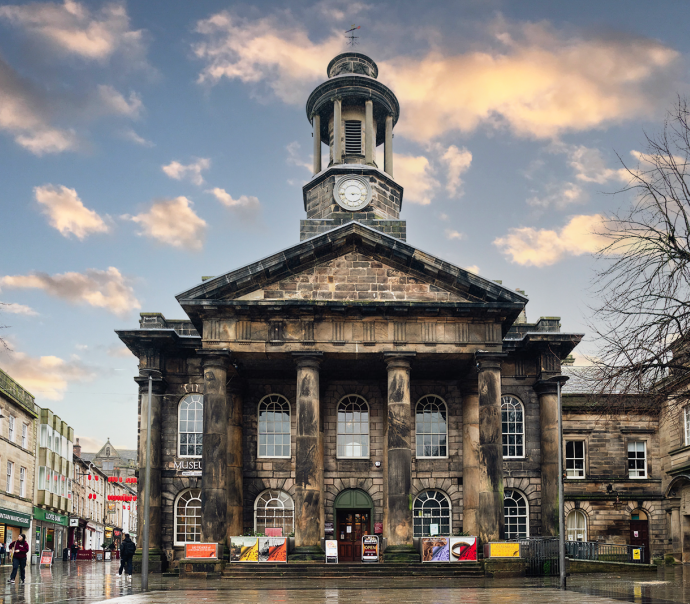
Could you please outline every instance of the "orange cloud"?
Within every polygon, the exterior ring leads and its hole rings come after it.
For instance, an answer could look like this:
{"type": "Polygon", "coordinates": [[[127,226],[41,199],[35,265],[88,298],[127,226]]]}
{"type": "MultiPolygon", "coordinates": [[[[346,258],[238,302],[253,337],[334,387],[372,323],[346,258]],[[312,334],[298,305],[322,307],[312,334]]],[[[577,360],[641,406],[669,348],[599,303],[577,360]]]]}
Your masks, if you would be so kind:
{"type": "Polygon", "coordinates": [[[89,235],[95,233],[104,233],[110,230],[102,218],[93,210],[86,208],[75,190],[63,186],[46,185],[33,188],[36,200],[42,207],[44,213],[48,216],[49,224],[66,237],[73,235],[82,240],[89,235]]]}
{"type": "Polygon", "coordinates": [[[400,154],[394,154],[394,168],[395,180],[401,184],[404,188],[403,199],[408,202],[423,205],[427,205],[431,203],[434,189],[439,186],[439,182],[433,175],[434,171],[427,157],[423,156],[416,156],[400,154]]]}
{"type": "Polygon", "coordinates": [[[193,204],[187,197],[181,196],[173,199],[164,199],[153,203],[148,211],[134,216],[125,215],[121,218],[130,220],[140,225],[141,229],[140,234],[175,247],[196,250],[202,250],[207,223],[195,213],[192,208],[193,204]]]}

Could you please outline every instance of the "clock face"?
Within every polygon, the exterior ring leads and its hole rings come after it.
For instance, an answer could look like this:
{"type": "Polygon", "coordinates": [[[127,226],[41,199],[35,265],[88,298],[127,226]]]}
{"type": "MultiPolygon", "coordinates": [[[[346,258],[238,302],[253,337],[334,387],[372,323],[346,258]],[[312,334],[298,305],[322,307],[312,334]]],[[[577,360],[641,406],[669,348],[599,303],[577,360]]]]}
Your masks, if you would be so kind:
{"type": "Polygon", "coordinates": [[[353,211],[361,209],[370,203],[371,195],[371,190],[367,181],[363,179],[350,177],[345,177],[336,183],[334,190],[334,195],[335,199],[340,206],[346,210],[353,211]]]}

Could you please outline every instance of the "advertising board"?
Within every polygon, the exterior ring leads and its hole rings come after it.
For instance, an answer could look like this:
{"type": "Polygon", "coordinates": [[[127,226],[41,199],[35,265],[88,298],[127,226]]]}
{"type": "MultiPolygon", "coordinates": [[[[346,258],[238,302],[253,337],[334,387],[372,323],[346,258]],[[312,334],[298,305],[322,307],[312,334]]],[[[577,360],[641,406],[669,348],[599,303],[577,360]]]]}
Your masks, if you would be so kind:
{"type": "Polygon", "coordinates": [[[187,543],[185,546],[185,558],[217,558],[218,543],[187,543]]]}
{"type": "Polygon", "coordinates": [[[362,543],[361,558],[362,562],[379,562],[379,539],[377,535],[362,535],[362,543]]]}
{"type": "Polygon", "coordinates": [[[326,563],[338,563],[338,540],[325,540],[326,558],[326,563]]]}
{"type": "Polygon", "coordinates": [[[230,562],[258,562],[258,537],[231,537],[230,554],[230,562]]]}
{"type": "Polygon", "coordinates": [[[449,541],[450,537],[424,537],[422,540],[422,562],[449,562],[449,541]]]}
{"type": "Polygon", "coordinates": [[[520,558],[520,547],[519,543],[513,542],[503,543],[488,543],[484,545],[484,558],[520,558]]]}
{"type": "Polygon", "coordinates": [[[258,537],[258,562],[272,562],[287,563],[287,538],[283,537],[258,537]]]}
{"type": "Polygon", "coordinates": [[[52,565],[53,559],[53,551],[51,550],[43,550],[41,553],[40,561],[40,565],[52,565]]]}
{"type": "Polygon", "coordinates": [[[450,537],[450,561],[452,562],[477,561],[477,550],[476,537],[465,536],[461,537],[450,537]]]}

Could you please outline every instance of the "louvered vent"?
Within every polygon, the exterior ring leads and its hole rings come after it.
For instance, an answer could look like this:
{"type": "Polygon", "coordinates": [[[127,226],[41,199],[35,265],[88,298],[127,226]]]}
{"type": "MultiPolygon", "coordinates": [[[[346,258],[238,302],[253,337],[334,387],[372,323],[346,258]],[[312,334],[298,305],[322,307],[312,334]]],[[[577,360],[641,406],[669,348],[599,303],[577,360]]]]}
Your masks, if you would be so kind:
{"type": "Polygon", "coordinates": [[[361,122],[357,120],[345,120],[345,152],[347,155],[356,154],[362,154],[362,141],[361,122]]]}

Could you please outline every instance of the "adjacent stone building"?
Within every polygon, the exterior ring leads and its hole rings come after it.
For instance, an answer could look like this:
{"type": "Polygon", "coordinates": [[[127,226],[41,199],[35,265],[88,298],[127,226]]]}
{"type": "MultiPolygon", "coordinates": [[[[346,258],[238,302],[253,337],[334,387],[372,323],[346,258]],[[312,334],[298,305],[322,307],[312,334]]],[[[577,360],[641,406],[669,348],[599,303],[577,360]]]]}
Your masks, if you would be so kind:
{"type": "MultiPolygon", "coordinates": [[[[275,529],[296,539],[292,559],[323,559],[322,538],[338,539],[340,561],[358,560],[362,533],[380,533],[385,540],[387,560],[418,560],[413,541],[420,536],[468,533],[486,541],[555,535],[558,529],[557,413],[556,376],[583,335],[562,333],[557,316],[526,322],[527,297],[409,245],[401,212],[405,192],[393,177],[393,130],[401,111],[394,93],[378,80],[376,63],[360,53],[345,53],[330,61],[327,80],[308,97],[307,112],[314,136],[314,177],[302,188],[306,218],[300,223],[300,243],[231,272],[207,279],[176,297],[187,317],[172,321],[157,313],[142,313],[139,327],[117,333],[139,360],[139,461],[145,467],[149,378],[152,386],[150,537],[154,555],[174,566],[188,541],[226,542],[232,536],[275,529]],[[329,145],[329,165],[321,166],[321,144],[329,145]],[[376,146],[383,144],[383,165],[378,164],[376,146]]],[[[566,405],[565,444],[572,472],[567,485],[568,532],[575,539],[628,540],[634,522],[647,518],[652,555],[668,552],[661,470],[662,448],[654,418],[629,416],[600,427],[576,396],[566,405]],[[634,474],[628,469],[632,443],[634,474]]]]}

